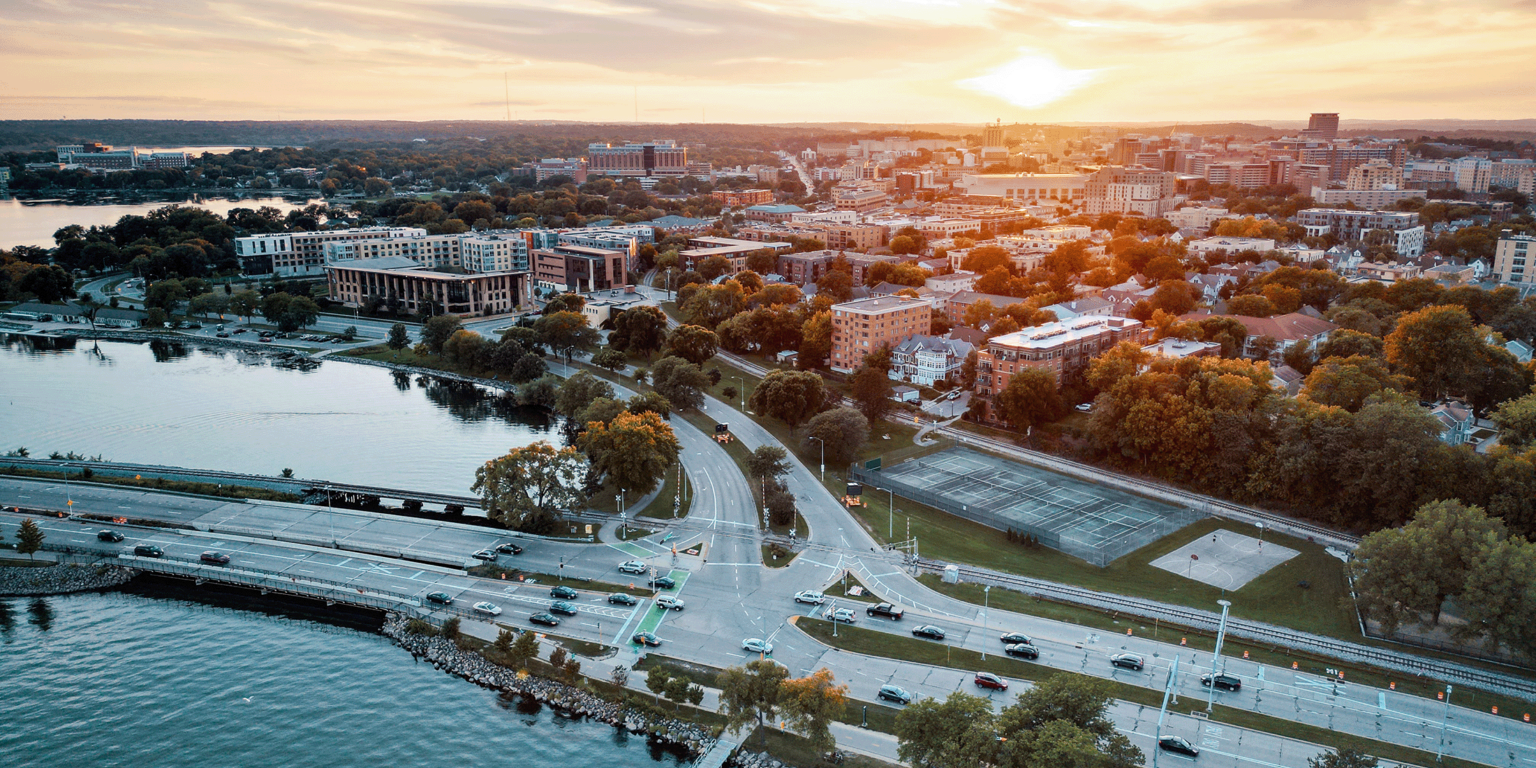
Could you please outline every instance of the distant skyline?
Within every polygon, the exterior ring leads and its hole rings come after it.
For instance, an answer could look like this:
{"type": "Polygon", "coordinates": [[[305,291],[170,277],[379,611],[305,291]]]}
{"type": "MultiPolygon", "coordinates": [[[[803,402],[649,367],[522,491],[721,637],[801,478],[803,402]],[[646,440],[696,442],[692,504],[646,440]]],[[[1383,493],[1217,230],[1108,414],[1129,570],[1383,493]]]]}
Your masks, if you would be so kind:
{"type": "Polygon", "coordinates": [[[128,4],[98,0],[13,0],[0,7],[0,119],[116,118],[242,120],[324,119],[495,120],[513,118],[599,121],[784,123],[789,122],[1180,122],[1304,120],[1309,111],[1339,112],[1346,120],[1519,119],[1536,117],[1529,84],[1536,73],[1536,2],[1392,0],[1073,0],[643,0],[455,0],[143,2],[128,4]]]}

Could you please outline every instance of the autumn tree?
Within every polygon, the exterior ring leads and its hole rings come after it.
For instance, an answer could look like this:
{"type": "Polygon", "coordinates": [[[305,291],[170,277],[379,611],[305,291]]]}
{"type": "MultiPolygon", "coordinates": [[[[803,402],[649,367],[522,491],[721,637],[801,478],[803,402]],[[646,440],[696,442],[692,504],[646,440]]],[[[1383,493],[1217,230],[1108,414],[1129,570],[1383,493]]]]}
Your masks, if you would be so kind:
{"type": "Polygon", "coordinates": [[[785,422],[792,432],[798,425],[821,410],[826,393],[821,377],[813,373],[802,371],[774,370],[762,379],[749,398],[749,404],[757,412],[785,422]]]}
{"type": "Polygon", "coordinates": [[[1023,430],[1059,419],[1065,414],[1066,408],[1058,390],[1055,373],[1042,368],[1027,367],[1012,375],[1007,386],[997,396],[995,400],[999,415],[1013,428],[1023,430]]]}
{"type": "Polygon", "coordinates": [[[998,246],[979,246],[971,249],[962,260],[960,269],[972,272],[978,275],[984,275],[996,268],[1011,269],[1011,260],[1007,252],[998,246]]]}
{"type": "Polygon", "coordinates": [[[656,414],[648,412],[636,414],[625,412],[608,424],[591,423],[578,439],[577,444],[590,458],[594,469],[627,494],[642,495],[654,489],[668,468],[676,461],[681,448],[670,426],[656,414]]]}
{"type": "Polygon", "coordinates": [[[832,751],[836,743],[830,731],[830,723],[836,721],[846,710],[848,699],[848,685],[837,685],[830,670],[822,668],[803,678],[787,679],[781,682],[780,705],[787,722],[820,751],[832,751]]]}
{"type": "Polygon", "coordinates": [[[804,369],[824,367],[830,354],[832,343],[832,330],[831,315],[829,311],[821,311],[812,315],[802,328],[802,334],[798,352],[798,365],[804,369]]]}
{"type": "Polygon", "coordinates": [[[1353,356],[1349,357],[1329,357],[1319,362],[1307,377],[1300,393],[1318,404],[1341,407],[1352,412],[1360,411],[1369,397],[1386,388],[1406,392],[1410,383],[1406,377],[1393,373],[1381,359],[1353,356]]]}
{"type": "Polygon", "coordinates": [[[730,667],[721,672],[716,681],[720,694],[721,708],[726,717],[726,729],[735,732],[750,724],[756,725],[762,738],[764,724],[771,721],[779,713],[782,699],[782,686],[787,676],[787,669],[771,661],[757,660],[749,662],[744,667],[730,667]]]}
{"type": "Polygon", "coordinates": [[[826,271],[816,282],[818,297],[826,297],[834,303],[842,303],[851,299],[853,285],[851,273],[835,269],[826,271]]]}
{"type": "Polygon", "coordinates": [[[1432,306],[1406,314],[1399,318],[1396,329],[1386,337],[1385,353],[1388,360],[1400,372],[1410,377],[1420,395],[1431,400],[1439,400],[1448,394],[1462,394],[1472,387],[1475,379],[1486,367],[1482,353],[1485,343],[1478,334],[1465,307],[1453,306],[1432,306]]]}
{"type": "Polygon", "coordinates": [[[557,519],[561,509],[569,508],[580,502],[582,484],[589,465],[575,448],[557,449],[546,442],[540,441],[527,446],[513,450],[503,457],[489,461],[477,470],[472,491],[480,495],[488,516],[509,528],[524,528],[531,521],[557,519]]]}
{"type": "Polygon", "coordinates": [[[614,399],[614,389],[609,383],[586,371],[580,371],[564,380],[560,387],[554,410],[570,418],[574,418],[590,403],[601,398],[614,399]]]}

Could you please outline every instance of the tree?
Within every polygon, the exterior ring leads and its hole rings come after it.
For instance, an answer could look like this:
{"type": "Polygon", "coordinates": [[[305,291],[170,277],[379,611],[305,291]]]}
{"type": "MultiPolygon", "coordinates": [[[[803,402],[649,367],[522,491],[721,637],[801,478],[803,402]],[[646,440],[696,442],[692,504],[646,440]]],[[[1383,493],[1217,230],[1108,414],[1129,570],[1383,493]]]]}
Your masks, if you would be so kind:
{"type": "Polygon", "coordinates": [[[699,366],[676,356],[667,356],[658,361],[651,371],[652,387],[674,407],[680,409],[702,407],[704,400],[703,392],[711,385],[709,376],[701,371],[699,366]]]}
{"type": "Polygon", "coordinates": [[[1011,269],[1011,260],[1007,252],[998,246],[981,246],[972,249],[964,258],[961,263],[961,269],[980,275],[984,275],[996,268],[1011,269]]]}
{"type": "Polygon", "coordinates": [[[257,292],[250,290],[245,290],[231,294],[228,305],[228,311],[238,317],[243,317],[248,320],[261,308],[261,298],[257,292]]]}
{"type": "Polygon", "coordinates": [[[715,329],[721,323],[742,312],[745,307],[745,295],[742,286],[733,279],[719,285],[707,285],[694,292],[686,299],[681,301],[680,308],[687,323],[715,329]]]}
{"type": "Polygon", "coordinates": [[[1437,626],[1446,599],[1460,592],[1481,551],[1507,535],[1502,521],[1488,517],[1481,508],[1454,501],[1438,501],[1422,506],[1408,525],[1374,532],[1363,538],[1355,553],[1356,590],[1361,610],[1367,617],[1379,621],[1389,634],[1404,623],[1419,624],[1427,614],[1437,626]]]}
{"type": "Polygon", "coordinates": [[[1253,341],[1250,351],[1253,359],[1257,361],[1269,361],[1280,346],[1279,341],[1273,337],[1266,335],[1261,335],[1253,341]]]}
{"type": "Polygon", "coordinates": [[[1378,768],[1379,764],[1378,759],[1350,748],[1345,748],[1335,752],[1330,752],[1308,759],[1308,768],[1378,768]]]}
{"type": "Polygon", "coordinates": [[[650,391],[635,395],[627,401],[626,407],[629,412],[635,414],[654,413],[665,420],[669,420],[672,407],[671,403],[662,395],[654,391],[650,391]]]}
{"type": "Polygon", "coordinates": [[[1392,333],[1387,336],[1385,346],[1386,359],[1400,372],[1412,378],[1417,392],[1426,399],[1439,400],[1450,393],[1461,394],[1467,392],[1486,368],[1482,353],[1485,343],[1475,329],[1465,308],[1457,305],[1436,305],[1402,315],[1392,333]]]}
{"type": "MultiPolygon", "coordinates": [[[[311,325],[318,320],[320,308],[309,296],[297,296],[291,298],[283,304],[282,309],[276,321],[280,331],[285,332],[291,332],[311,325]]],[[[285,294],[273,294],[276,296],[285,294]]],[[[265,305],[263,311],[265,316],[265,305]]]]}
{"type": "Polygon", "coordinates": [[[538,656],[539,650],[538,641],[535,633],[531,631],[521,631],[509,650],[507,656],[510,666],[519,669],[525,668],[530,661],[538,656]]]}
{"type": "Polygon", "coordinates": [[[39,302],[51,304],[75,295],[72,278],[68,272],[56,265],[36,267],[24,273],[16,283],[16,288],[25,293],[32,293],[39,302]]]}
{"type": "Polygon", "coordinates": [[[922,700],[904,707],[896,716],[893,730],[898,740],[898,756],[903,763],[940,768],[962,768],[987,764],[995,753],[998,736],[993,728],[996,720],[990,699],[955,691],[942,701],[932,698],[922,700]]]}
{"type": "Polygon", "coordinates": [[[1262,295],[1247,294],[1234,297],[1227,302],[1227,309],[1230,314],[1260,318],[1269,317],[1277,313],[1277,309],[1271,300],[1262,295]]]}
{"type": "Polygon", "coordinates": [[[1506,402],[1493,413],[1491,418],[1498,425],[1501,445],[1517,450],[1536,447],[1536,392],[1506,402]]]}
{"type": "Polygon", "coordinates": [[[574,418],[590,403],[601,398],[613,399],[615,394],[613,387],[607,382],[586,371],[581,371],[565,380],[561,386],[555,410],[569,418],[574,418]]]}
{"type": "Polygon", "coordinates": [[[623,413],[608,424],[591,423],[577,439],[577,444],[590,458],[594,469],[627,494],[642,495],[651,491],[679,456],[680,446],[670,426],[654,413],[623,413]]]}
{"type": "Polygon", "coordinates": [[[824,366],[830,354],[832,342],[832,327],[830,311],[820,311],[812,315],[802,328],[802,333],[797,363],[803,369],[818,368],[824,366]]]}
{"type": "Polygon", "coordinates": [[[1382,359],[1354,356],[1344,358],[1330,357],[1319,362],[1307,377],[1300,393],[1322,405],[1341,407],[1351,412],[1358,412],[1369,398],[1384,389],[1406,391],[1409,383],[1406,377],[1392,373],[1382,359]]]}
{"type": "Polygon", "coordinates": [[[826,458],[835,464],[843,464],[853,461],[858,455],[869,438],[869,423],[862,413],[852,407],[838,407],[815,415],[807,424],[806,435],[801,447],[809,456],[813,452],[819,456],[824,449],[826,458]],[[813,441],[813,437],[821,442],[813,441]]]}
{"type": "Polygon", "coordinates": [[[1318,362],[1331,357],[1349,357],[1356,356],[1384,358],[1384,344],[1381,338],[1361,332],[1345,329],[1340,329],[1331,333],[1328,339],[1317,346],[1317,358],[1318,362]]]}
{"type": "Polygon", "coordinates": [[[648,671],[645,681],[646,688],[656,695],[660,695],[665,692],[672,676],[663,668],[659,666],[653,666],[648,671]]]}
{"type": "Polygon", "coordinates": [[[581,489],[589,464],[575,448],[556,449],[547,442],[539,441],[525,447],[514,449],[505,456],[490,461],[477,470],[472,491],[480,495],[489,516],[509,528],[518,528],[533,520],[551,520],[559,517],[560,511],[578,504],[582,499],[581,489]]]}
{"type": "Polygon", "coordinates": [[[391,350],[398,351],[408,346],[410,342],[406,326],[402,323],[396,323],[391,326],[386,342],[386,346],[391,350]]]}
{"type": "Polygon", "coordinates": [[[194,296],[188,303],[188,314],[208,316],[215,314],[222,314],[228,309],[229,297],[221,292],[207,292],[194,296]]]}
{"type": "Polygon", "coordinates": [[[719,339],[714,332],[701,326],[684,324],[673,330],[667,339],[665,347],[667,355],[681,358],[695,365],[701,365],[715,355],[718,349],[719,339]]]}
{"type": "Polygon", "coordinates": [[[551,297],[542,310],[542,314],[546,315],[564,312],[570,312],[582,315],[586,303],[585,299],[578,294],[568,292],[551,297]]]}
{"type": "Polygon", "coordinates": [[[1065,405],[1058,390],[1055,374],[1047,369],[1029,367],[1014,373],[1005,389],[997,395],[996,404],[1000,416],[1015,429],[1026,430],[1038,425],[1057,420],[1065,414],[1065,405]]]}
{"type": "Polygon", "coordinates": [[[1142,765],[1143,754],[1121,734],[1107,715],[1111,698],[1106,681],[1062,674],[1051,676],[1039,681],[1028,691],[1019,695],[1015,703],[1003,709],[997,723],[999,733],[1005,740],[999,764],[1036,766],[1079,765],[1109,768],[1131,768],[1142,765]],[[1074,745],[1071,751],[1088,760],[1046,756],[1060,745],[1074,745]],[[1005,759],[1011,756],[1017,758],[1020,752],[1033,753],[1033,759],[1026,762],[1005,759]],[[1037,734],[1033,744],[1028,741],[1031,734],[1037,734]]]}
{"type": "Polygon", "coordinates": [[[545,314],[535,321],[533,327],[538,343],[546,346],[557,355],[564,355],[568,364],[574,351],[590,349],[596,346],[601,337],[596,330],[588,326],[585,316],[577,312],[562,311],[551,314],[545,314]]]}
{"type": "Polygon", "coordinates": [[[967,355],[962,364],[960,371],[960,380],[959,385],[961,389],[966,390],[974,389],[976,382],[979,359],[979,355],[977,349],[973,348],[967,355]]]}
{"type": "Polygon", "coordinates": [[[420,335],[421,342],[425,344],[429,352],[435,355],[441,354],[444,346],[454,333],[462,328],[462,324],[458,316],[448,315],[440,315],[429,318],[424,324],[420,335]]]}
{"type": "Polygon", "coordinates": [[[1530,588],[1536,577],[1536,545],[1518,536],[1511,536],[1503,539],[1491,540],[1471,565],[1457,598],[1464,624],[1456,634],[1468,639],[1491,640],[1495,647],[1503,646],[1530,659],[1536,659],[1536,604],[1536,591],[1530,588]]]}
{"type": "MultiPolygon", "coordinates": [[[[145,295],[144,304],[146,308],[153,307],[161,308],[169,313],[174,312],[179,305],[188,298],[188,293],[181,281],[174,279],[158,280],[150,285],[145,295]]],[[[283,296],[285,301],[289,296],[285,293],[273,294],[273,296],[283,296]]],[[[276,322],[275,318],[268,316],[269,321],[276,322]]],[[[265,304],[262,314],[266,315],[265,304]]]]}
{"type": "Polygon", "coordinates": [[[764,503],[767,509],[770,524],[776,526],[788,526],[794,523],[797,513],[794,495],[788,490],[788,486],[780,479],[772,477],[765,477],[761,483],[762,487],[764,503]]]}
{"type": "Polygon", "coordinates": [[[777,477],[788,473],[790,469],[787,453],[784,448],[777,445],[762,445],[749,454],[746,465],[749,475],[754,478],[777,477]]]}
{"type": "Polygon", "coordinates": [[[853,286],[851,274],[837,269],[832,269],[823,274],[816,282],[818,297],[826,297],[834,303],[842,303],[851,299],[853,286]]]}
{"type": "Polygon", "coordinates": [[[652,306],[642,306],[621,312],[612,319],[613,329],[608,338],[608,344],[615,349],[632,354],[649,356],[660,349],[665,341],[667,324],[667,318],[659,308],[652,306]]]}
{"type": "Polygon", "coordinates": [[[586,424],[595,422],[605,424],[609,423],[621,413],[626,411],[624,403],[610,398],[602,397],[591,401],[577,416],[576,420],[583,429],[586,424]]]}
{"type": "Polygon", "coordinates": [[[826,395],[821,376],[804,371],[774,370],[762,379],[749,398],[749,403],[755,411],[783,421],[788,425],[792,435],[795,427],[821,410],[826,395]]]}
{"type": "Polygon", "coordinates": [[[610,346],[602,349],[593,355],[592,360],[593,365],[615,372],[621,370],[627,366],[627,359],[624,353],[610,346]]]}
{"type": "Polygon", "coordinates": [[[756,723],[761,737],[764,723],[773,719],[779,711],[782,693],[782,685],[787,677],[787,669],[771,661],[758,660],[749,662],[743,667],[730,667],[721,672],[716,682],[720,690],[720,703],[726,718],[726,728],[733,732],[740,731],[743,726],[756,723]]]}
{"type": "Polygon", "coordinates": [[[28,517],[21,522],[17,535],[18,542],[16,548],[17,553],[27,555],[31,558],[41,547],[42,543],[46,537],[44,532],[28,517]]]}
{"type": "Polygon", "coordinates": [[[832,672],[824,667],[803,678],[787,679],[781,683],[780,700],[782,710],[788,723],[820,751],[830,751],[835,748],[836,742],[829,729],[829,724],[837,720],[847,708],[847,685],[836,685],[832,672]]]}
{"type": "Polygon", "coordinates": [[[889,247],[893,253],[900,255],[908,255],[918,253],[920,248],[914,239],[905,235],[898,235],[890,240],[889,247]]]}
{"type": "Polygon", "coordinates": [[[872,423],[881,419],[891,409],[893,388],[887,373],[880,368],[866,363],[854,375],[851,388],[852,397],[868,421],[872,423]]]}

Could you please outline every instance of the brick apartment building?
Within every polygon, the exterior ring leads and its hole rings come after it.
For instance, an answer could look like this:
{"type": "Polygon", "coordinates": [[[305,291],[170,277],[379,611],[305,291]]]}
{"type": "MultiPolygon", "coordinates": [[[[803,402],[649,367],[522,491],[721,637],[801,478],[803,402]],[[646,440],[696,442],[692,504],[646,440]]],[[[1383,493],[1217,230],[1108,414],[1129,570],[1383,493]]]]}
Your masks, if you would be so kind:
{"type": "Polygon", "coordinates": [[[1059,384],[1065,377],[1084,369],[1092,359],[1123,341],[1144,345],[1151,339],[1151,329],[1135,319],[1099,316],[1083,316],[1070,320],[1050,323],[991,338],[979,352],[975,394],[990,404],[990,400],[1006,388],[1013,375],[1027,368],[1042,368],[1055,373],[1059,384]]]}
{"type": "Polygon", "coordinates": [[[831,370],[838,373],[851,373],[862,364],[864,356],[884,346],[893,348],[914,336],[928,333],[931,326],[931,306],[928,301],[900,296],[887,296],[846,302],[832,306],[832,349],[829,362],[831,370]]]}

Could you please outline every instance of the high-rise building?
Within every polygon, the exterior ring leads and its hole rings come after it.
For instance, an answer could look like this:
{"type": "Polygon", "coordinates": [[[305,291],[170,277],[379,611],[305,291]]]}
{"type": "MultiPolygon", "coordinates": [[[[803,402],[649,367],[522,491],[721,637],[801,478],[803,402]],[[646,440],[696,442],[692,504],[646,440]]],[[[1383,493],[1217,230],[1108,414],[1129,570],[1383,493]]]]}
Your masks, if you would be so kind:
{"type": "Polygon", "coordinates": [[[851,373],[861,365],[865,356],[883,347],[894,347],[914,336],[928,333],[931,323],[932,306],[928,301],[904,296],[884,296],[833,305],[831,309],[833,330],[830,368],[837,373],[851,373]]]}
{"type": "Polygon", "coordinates": [[[1402,170],[1385,160],[1377,159],[1361,164],[1350,170],[1345,185],[1346,190],[1371,190],[1394,189],[1402,187],[1402,170]]]}
{"type": "Polygon", "coordinates": [[[1521,286],[1536,285],[1536,269],[1527,269],[1529,257],[1536,252],[1536,237],[1525,235],[1515,235],[1507,230],[1500,234],[1495,253],[1492,277],[1502,283],[1511,283],[1521,286]]]}
{"type": "Polygon", "coordinates": [[[1312,113],[1309,120],[1309,124],[1303,136],[1311,138],[1319,138],[1331,140],[1337,137],[1339,121],[1338,113],[1312,113]]]}
{"type": "Polygon", "coordinates": [[[651,142],[629,143],[620,146],[604,143],[591,143],[588,148],[588,172],[597,175],[632,176],[683,176],[688,174],[687,150],[672,140],[660,140],[651,142]]]}
{"type": "Polygon", "coordinates": [[[1480,193],[1486,193],[1489,188],[1493,167],[1492,162],[1487,158],[1469,157],[1456,158],[1450,164],[1451,174],[1457,189],[1465,192],[1480,193]]]}

